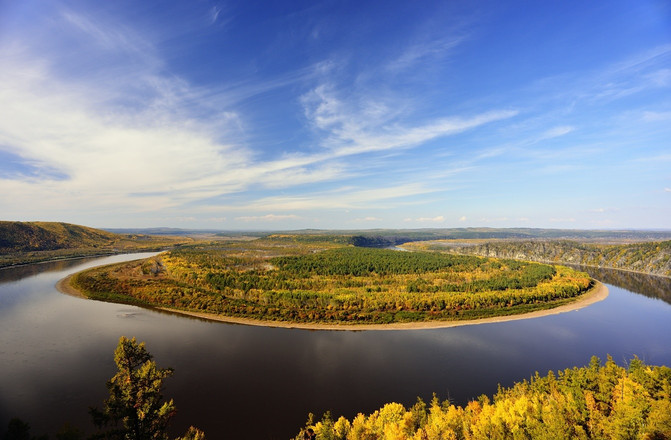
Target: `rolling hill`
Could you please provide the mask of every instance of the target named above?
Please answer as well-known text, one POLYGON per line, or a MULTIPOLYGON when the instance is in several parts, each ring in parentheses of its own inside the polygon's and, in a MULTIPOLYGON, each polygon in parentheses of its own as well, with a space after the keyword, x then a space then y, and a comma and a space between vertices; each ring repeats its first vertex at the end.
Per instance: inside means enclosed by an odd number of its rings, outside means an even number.
POLYGON ((35 262, 79 256, 126 252, 160 250, 164 248, 193 242, 193 239, 186 237, 158 237, 140 234, 118 234, 94 228, 66 223, 56 222, 30 222, 0 221, 0 267, 35 262))

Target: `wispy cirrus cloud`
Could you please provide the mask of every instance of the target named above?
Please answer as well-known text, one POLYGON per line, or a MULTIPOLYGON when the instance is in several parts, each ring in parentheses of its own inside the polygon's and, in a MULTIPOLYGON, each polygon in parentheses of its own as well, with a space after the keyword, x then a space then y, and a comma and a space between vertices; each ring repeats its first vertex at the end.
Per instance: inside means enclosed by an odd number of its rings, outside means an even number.
POLYGON ((587 75, 581 78, 577 78, 573 86, 568 88, 564 88, 563 92, 567 98, 583 100, 592 105, 607 102, 619 100, 645 91, 663 88, 671 87, 671 70, 667 67, 671 57, 671 44, 663 44, 640 52, 612 65, 587 75))
POLYGON ((486 124, 511 118, 519 114, 517 110, 506 109, 488 111, 470 116, 445 117, 410 125, 402 123, 402 116, 408 117, 411 115, 402 115, 393 105, 371 100, 354 107, 339 99, 334 89, 324 85, 320 85, 302 97, 308 121, 317 129, 326 133, 326 138, 321 142, 321 146, 329 150, 334 155, 339 157, 365 153, 411 148, 431 140, 464 132, 486 124))
POLYGON ((542 133, 540 138, 541 140, 550 139, 558 137, 563 136, 572 132, 576 129, 571 126, 558 126, 549 129, 543 133, 542 133))
POLYGON ((642 120, 646 122, 654 122, 671 121, 671 111, 644 111, 642 116, 642 120))
POLYGON ((403 50, 399 56, 386 65, 387 69, 393 71, 404 70, 410 68, 415 67, 418 62, 424 62, 428 58, 444 57, 452 50, 464 42, 466 38, 462 36, 450 36, 447 37, 425 41, 413 44, 403 50))
POLYGON ((439 188, 431 188, 419 183, 407 183, 393 186, 359 188, 348 186, 320 191, 305 192, 295 195, 274 195, 245 201, 239 204, 230 204, 210 208, 214 210, 263 212, 268 211, 295 211, 359 209, 380 209, 415 204, 418 197, 443 190, 439 188))
POLYGON ((84 33, 89 38, 85 41, 92 42, 107 51, 114 52, 124 52, 133 54, 143 57, 149 57, 154 50, 153 45, 146 39, 132 29, 118 23, 113 26, 109 26, 103 23, 97 22, 90 17, 67 9, 62 11, 62 16, 65 22, 70 24, 72 30, 77 30, 84 33))

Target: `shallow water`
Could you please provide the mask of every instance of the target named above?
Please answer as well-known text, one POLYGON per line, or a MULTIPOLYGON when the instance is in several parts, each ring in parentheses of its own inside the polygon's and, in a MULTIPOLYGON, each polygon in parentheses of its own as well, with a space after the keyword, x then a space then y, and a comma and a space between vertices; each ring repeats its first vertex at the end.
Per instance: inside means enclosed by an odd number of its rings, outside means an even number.
POLYGON ((107 393, 104 382, 114 374, 113 351, 121 334, 144 341, 160 366, 174 367, 175 376, 167 380, 165 395, 174 398, 179 412, 173 424, 176 435, 192 424, 204 430, 210 439, 258 438, 263 439, 290 439, 304 423, 310 411, 320 415, 326 410, 352 418, 358 412, 368 413, 393 400, 410 406, 418 396, 430 401, 432 392, 461 404, 481 394, 494 394, 498 384, 506 386, 540 372, 586 365, 593 354, 603 359, 609 354, 621 365, 636 355, 649 364, 671 364, 671 305, 660 298, 671 298, 671 288, 667 279, 623 274, 594 274, 609 285, 609 298, 582 310, 534 319, 433 330, 368 331, 319 331, 257 327, 211 322, 141 308, 80 299, 61 294, 53 287, 60 278, 89 266, 142 257, 142 254, 66 261, 0 270, 0 427, 3 431, 10 417, 19 417, 31 424, 33 434, 54 433, 66 422, 91 430, 87 407, 100 406, 107 393), (632 292, 639 288, 646 296, 632 292))

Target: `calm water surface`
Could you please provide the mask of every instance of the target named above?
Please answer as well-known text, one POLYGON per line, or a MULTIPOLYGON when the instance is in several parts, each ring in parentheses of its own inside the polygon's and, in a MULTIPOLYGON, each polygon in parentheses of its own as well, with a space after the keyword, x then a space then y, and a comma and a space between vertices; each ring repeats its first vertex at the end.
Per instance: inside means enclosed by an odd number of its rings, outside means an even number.
POLYGON ((143 257, 139 254, 41 264, 0 270, 0 431, 4 431, 10 417, 19 417, 31 423, 33 434, 54 433, 66 422, 91 430, 87 407, 100 406, 107 393, 105 382, 114 374, 113 351, 121 334, 144 341, 160 366, 173 366, 176 375, 166 381, 166 395, 174 398, 179 412, 173 424, 176 435, 192 424, 204 430, 210 440, 249 438, 286 440, 295 435, 310 411, 319 415, 327 410, 351 418, 358 412, 370 413, 390 400, 410 405, 419 397, 429 401, 433 393, 461 404, 480 394, 495 394, 498 384, 506 386, 540 372, 586 365, 593 354, 603 359, 609 354, 621 365, 636 355, 650 364, 671 364, 671 289, 668 279, 603 271, 593 275, 609 284, 610 295, 606 300, 579 311, 528 320, 445 329, 402 331, 314 331, 255 327, 209 322, 135 307, 85 300, 63 295, 53 287, 58 280, 85 267, 143 257))

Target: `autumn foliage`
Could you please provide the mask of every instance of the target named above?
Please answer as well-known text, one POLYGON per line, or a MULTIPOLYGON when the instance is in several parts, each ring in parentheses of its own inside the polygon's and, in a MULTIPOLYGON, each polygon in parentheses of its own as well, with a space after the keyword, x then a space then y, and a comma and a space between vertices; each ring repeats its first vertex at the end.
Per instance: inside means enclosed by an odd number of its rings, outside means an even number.
POLYGON ((148 260, 86 271, 74 278, 73 285, 93 297, 105 300, 159 306, 182 310, 275 321, 335 323, 380 323, 467 319, 521 313, 561 305, 586 292, 592 285, 588 275, 567 268, 527 262, 424 252, 402 252, 391 250, 353 247, 336 241, 292 240, 283 237, 246 243, 215 244, 184 247, 148 260))
MULTIPOLYGON (((667 367, 649 367, 637 358, 632 360, 627 368, 620 367, 610 358, 603 364, 594 356, 587 367, 569 369, 556 373, 550 372, 544 377, 537 375, 510 388, 502 388, 490 399, 484 395, 462 407, 435 397, 429 405, 421 401, 408 408, 398 403, 388 403, 370 415, 359 414, 351 420, 341 417, 335 420, 328 413, 318 422, 309 419, 307 427, 314 430, 319 440, 462 440, 488 439, 493 440, 542 439, 565 440, 572 439, 671 439, 671 369, 667 367)), ((302 433, 295 438, 302 439, 302 433)))

